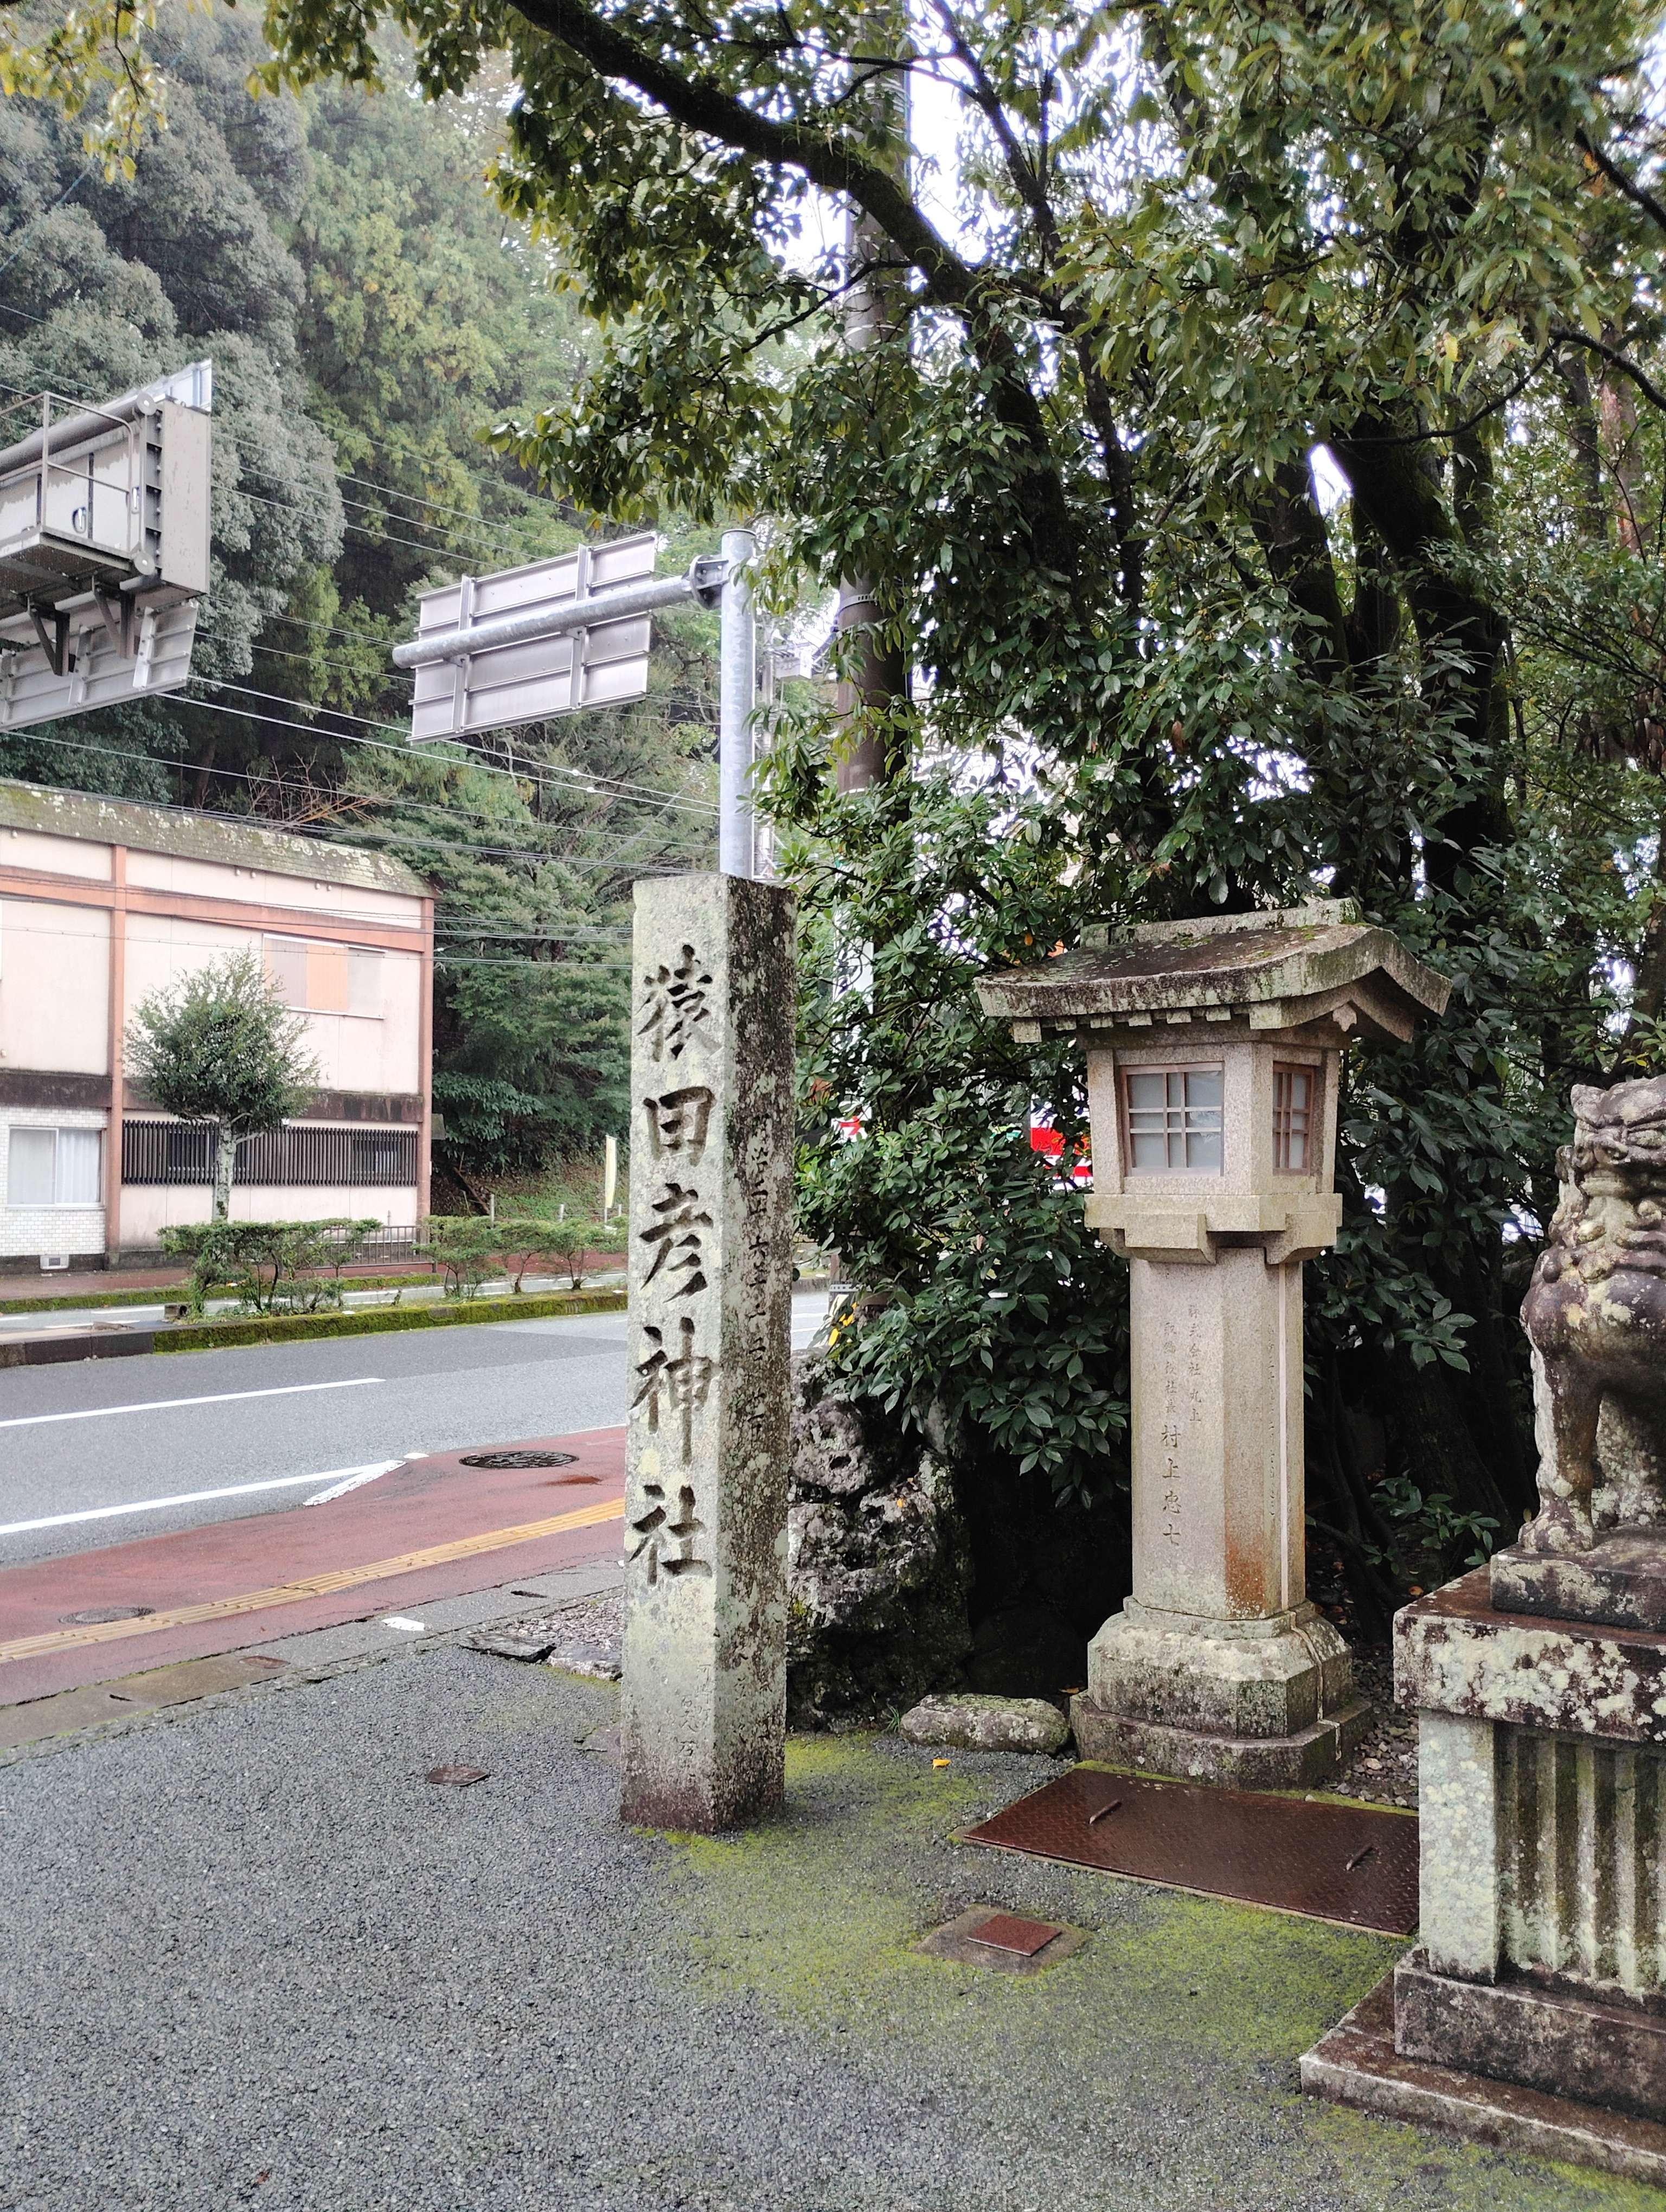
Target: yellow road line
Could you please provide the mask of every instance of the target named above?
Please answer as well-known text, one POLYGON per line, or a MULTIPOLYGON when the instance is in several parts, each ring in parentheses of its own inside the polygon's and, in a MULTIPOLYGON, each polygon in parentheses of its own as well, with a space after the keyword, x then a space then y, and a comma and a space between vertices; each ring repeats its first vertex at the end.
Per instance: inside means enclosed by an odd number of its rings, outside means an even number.
POLYGON ((575 1529, 598 1525, 623 1517, 623 1499, 613 1499, 533 1522, 497 1529, 375 1562, 338 1569, 295 1581, 207 1601, 157 1611, 142 1618, 87 1625, 23 1637, 0 1644, 0 1662, 33 1657, 264 1610, 341 1591, 575 1529))

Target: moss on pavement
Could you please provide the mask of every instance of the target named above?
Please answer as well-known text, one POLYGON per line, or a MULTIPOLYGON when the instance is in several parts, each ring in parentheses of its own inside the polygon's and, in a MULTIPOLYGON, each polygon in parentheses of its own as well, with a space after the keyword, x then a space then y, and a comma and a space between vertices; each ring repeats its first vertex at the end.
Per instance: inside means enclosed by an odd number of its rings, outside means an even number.
MULTIPOLYGON (((1168 2205, 1452 2208, 1452 2212, 1666 2212, 1666 2194, 1576 2168, 1516 2158, 1301 2096, 1297 2058, 1389 1969, 1401 1946, 1369 1935, 954 1842, 954 1833, 1050 1777, 1053 1765, 956 1753, 945 1768, 891 1737, 791 1740, 785 1814, 740 1837, 674 1838, 677 1940, 696 1986, 715 2004, 760 2001, 789 2022, 945 2101, 1008 2142, 1016 2127, 1080 2151, 1078 2208, 1168 2205), (1091 1934, 1082 1951, 1039 1976, 1017 1977, 917 1956, 910 1947, 931 1929, 978 1902, 1067 1921, 1091 1934)), ((1037 2206, 1051 2206, 1051 2185, 1038 2175, 1037 2206)))

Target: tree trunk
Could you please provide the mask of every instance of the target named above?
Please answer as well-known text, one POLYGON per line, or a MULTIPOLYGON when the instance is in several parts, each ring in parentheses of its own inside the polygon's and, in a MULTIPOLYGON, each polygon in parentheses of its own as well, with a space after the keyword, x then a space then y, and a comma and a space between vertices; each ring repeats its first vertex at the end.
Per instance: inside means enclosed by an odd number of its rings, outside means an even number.
MULTIPOLYGON (((841 793, 861 792, 889 781, 899 767, 893 735, 885 719, 908 692, 909 659, 893 643, 881 642, 883 615, 867 579, 856 574, 842 580, 836 627, 839 637, 859 633, 838 687, 837 709, 844 731, 835 753, 835 788, 841 793)), ((891 267, 895 248, 879 224, 852 210, 848 219, 847 252, 851 283, 842 317, 846 344, 856 354, 895 338, 908 320, 909 295, 901 267, 891 267)), ((875 71, 860 96, 885 134, 879 159, 905 183, 908 171, 909 81, 905 69, 875 71)), ((865 34, 876 51, 907 53, 907 15, 884 0, 871 10, 865 34)))
POLYGON ((234 1170, 237 1133, 230 1125, 222 1123, 218 1127, 213 1189, 212 1218, 216 1220, 228 1220, 234 1170))

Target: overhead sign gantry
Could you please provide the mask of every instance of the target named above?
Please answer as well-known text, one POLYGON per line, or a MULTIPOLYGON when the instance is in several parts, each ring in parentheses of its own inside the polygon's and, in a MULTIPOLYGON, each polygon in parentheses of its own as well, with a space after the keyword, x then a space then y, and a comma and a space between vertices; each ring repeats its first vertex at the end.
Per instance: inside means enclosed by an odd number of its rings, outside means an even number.
POLYGON ((16 729, 177 688, 188 679, 198 603, 209 587, 211 364, 204 361, 93 408, 46 392, 0 412, 0 730, 16 729))

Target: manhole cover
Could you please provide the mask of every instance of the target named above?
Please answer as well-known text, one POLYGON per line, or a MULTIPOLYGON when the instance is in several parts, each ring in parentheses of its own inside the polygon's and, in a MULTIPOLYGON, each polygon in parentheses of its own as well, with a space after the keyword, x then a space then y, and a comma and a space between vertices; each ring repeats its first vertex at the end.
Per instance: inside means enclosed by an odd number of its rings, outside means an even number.
POLYGON ((59 1618, 67 1624, 77 1626, 101 1625, 145 1617, 152 1613, 155 1609, 146 1606, 126 1606, 82 1609, 59 1618))
POLYGON ((525 1469, 549 1468, 573 1464, 577 1455, 559 1451, 504 1450, 462 1455, 461 1464, 468 1467, 489 1469, 525 1469))

